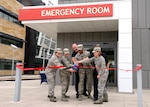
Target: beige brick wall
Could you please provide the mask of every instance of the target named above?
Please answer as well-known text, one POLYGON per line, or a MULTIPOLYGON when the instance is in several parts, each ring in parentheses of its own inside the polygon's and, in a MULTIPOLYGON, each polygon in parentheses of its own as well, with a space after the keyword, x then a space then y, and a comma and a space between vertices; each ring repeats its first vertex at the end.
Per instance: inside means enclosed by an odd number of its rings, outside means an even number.
POLYGON ((18 14, 19 9, 23 8, 22 7, 22 5, 18 2, 15 0, 0 0, 0 5, 13 12, 14 13, 18 14))
MULTIPOLYGON (((2 44, 0 44, 0 50, 1 50, 0 54, 0 58, 8 59, 12 59, 13 51, 12 47, 8 45, 2 44)), ((14 59, 17 60, 24 60, 24 49, 20 48, 18 48, 14 50, 14 59)))
MULTIPOLYGON (((11 76, 12 74, 12 70, 1 70, 0 73, 0 75, 5 76, 11 76)), ((16 72, 16 71, 14 69, 13 74, 14 77, 16 72)), ((23 74, 23 73, 22 72, 22 74, 23 74)))
POLYGON ((16 24, 4 19, 0 18, 0 32, 1 32, 14 36, 22 39, 25 40, 25 27, 22 27, 16 24))
MULTIPOLYGON (((15 37, 20 38, 24 40, 25 40, 25 27, 22 27, 12 22, 10 22, 7 20, 0 18, 0 32, 1 32, 11 35, 15 37)), ((16 14, 18 14, 20 8, 21 10, 22 6, 22 5, 15 0, 0 0, 0 5, 11 11, 16 14)), ((0 58, 8 59, 12 59, 13 51, 12 52, 12 47, 8 45, 2 44, 0 42, 0 58)), ((24 61, 24 53, 25 45, 23 42, 23 48, 19 48, 15 50, 15 52, 14 59, 17 60, 22 60, 23 63, 24 61)), ((0 70, 0 75, 11 75, 11 70, 0 70)))

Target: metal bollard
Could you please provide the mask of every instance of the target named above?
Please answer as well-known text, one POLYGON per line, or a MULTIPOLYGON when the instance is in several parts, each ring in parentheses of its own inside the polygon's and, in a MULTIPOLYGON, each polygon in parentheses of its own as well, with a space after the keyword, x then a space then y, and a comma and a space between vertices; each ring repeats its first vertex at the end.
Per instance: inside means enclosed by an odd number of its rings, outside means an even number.
MULTIPOLYGON (((142 69, 141 69, 137 71, 137 84, 138 98, 138 107, 143 107, 142 102, 142 69)), ((141 66, 141 64, 137 64, 137 67, 141 66)))
POLYGON ((15 84, 14 98, 14 102, 16 102, 20 101, 21 85, 22 75, 22 70, 18 68, 17 69, 17 65, 22 65, 22 63, 17 63, 16 66, 16 71, 15 84))

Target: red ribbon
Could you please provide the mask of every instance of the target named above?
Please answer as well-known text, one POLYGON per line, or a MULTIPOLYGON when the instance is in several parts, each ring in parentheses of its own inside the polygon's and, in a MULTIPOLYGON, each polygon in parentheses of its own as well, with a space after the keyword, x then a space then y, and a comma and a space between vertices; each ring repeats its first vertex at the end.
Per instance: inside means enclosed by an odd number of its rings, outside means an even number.
MULTIPOLYGON (((127 72, 132 71, 134 72, 135 71, 141 70, 142 68, 142 66, 137 66, 137 67, 131 70, 122 69, 118 68, 98 68, 101 70, 107 70, 105 69, 110 70, 119 70, 127 72)), ((44 70, 46 69, 42 67, 30 68, 22 68, 24 67, 20 64, 18 64, 15 66, 23 71, 30 70, 44 70)), ((58 69, 61 68, 65 68, 65 66, 48 66, 48 68, 58 69)), ((78 67, 81 68, 90 68, 94 69, 97 67, 89 66, 85 66, 83 67, 78 67)))
MULTIPOLYGON (((20 64, 19 64, 17 65, 16 66, 16 67, 24 71, 29 70, 45 70, 45 66, 44 68, 42 67, 30 68, 22 68, 24 67, 20 64)), ((61 68, 65 68, 65 66, 49 66, 48 68, 58 69, 61 68)))
MULTIPOLYGON (((137 66, 137 67, 131 70, 122 69, 118 68, 99 68, 97 69, 103 70, 107 70, 105 69, 110 70, 119 70, 127 72, 131 71, 135 72, 133 71, 137 71, 143 68, 141 67, 143 66, 137 66)), ((78 67, 81 68, 93 68, 91 69, 95 68, 94 69, 97 67, 92 67, 94 66, 91 67, 85 66, 83 67, 78 67)))

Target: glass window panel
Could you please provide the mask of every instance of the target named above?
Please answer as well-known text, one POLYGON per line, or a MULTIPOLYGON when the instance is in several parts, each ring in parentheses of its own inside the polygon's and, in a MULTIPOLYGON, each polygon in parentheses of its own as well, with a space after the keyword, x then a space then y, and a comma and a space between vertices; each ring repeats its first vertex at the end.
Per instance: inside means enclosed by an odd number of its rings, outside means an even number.
POLYGON ((8 45, 13 44, 20 48, 24 47, 23 46, 23 42, 15 40, 9 39, 4 37, 0 37, 0 43, 8 45))
POLYGON ((41 46, 37 46, 36 51, 36 55, 38 56, 39 55, 40 47, 41 46))
POLYGON ((0 10, 0 17, 3 18, 3 14, 0 10))
POLYGON ((9 16, 9 21, 13 22, 14 18, 10 17, 9 16))
POLYGON ((51 55, 54 53, 54 50, 51 49, 49 52, 51 55))
POLYGON ((4 19, 8 20, 8 15, 6 14, 4 14, 4 19))
POLYGON ((17 19, 14 18, 13 21, 15 23, 17 23, 17 19))
POLYGON ((14 13, 1 6, 0 7, 0 17, 15 23, 23 27, 25 25, 23 25, 19 22, 17 17, 19 17, 14 13))
POLYGON ((47 53, 48 49, 44 49, 43 47, 42 52, 41 58, 42 57, 44 56, 45 58, 47 55, 47 53))
POLYGON ((56 43, 52 42, 51 43, 51 49, 55 49, 56 43))
POLYGON ((36 33, 36 42, 38 42, 39 35, 40 34, 36 33))
MULTIPOLYGON (((8 59, 0 59, 0 70, 11 70, 12 68, 12 60, 8 59)), ((22 62, 23 61, 15 60, 14 63, 14 65, 18 62, 22 62)), ((14 67, 14 68, 15 68, 16 67, 14 67)))
POLYGON ((45 37, 44 45, 45 43, 48 47, 50 44, 50 40, 46 38, 45 37))

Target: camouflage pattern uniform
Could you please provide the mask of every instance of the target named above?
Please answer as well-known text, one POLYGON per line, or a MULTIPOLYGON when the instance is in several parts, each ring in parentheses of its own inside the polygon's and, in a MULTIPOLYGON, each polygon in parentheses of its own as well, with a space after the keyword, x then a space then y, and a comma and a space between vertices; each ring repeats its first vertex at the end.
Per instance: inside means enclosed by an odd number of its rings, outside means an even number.
MULTIPOLYGON (((64 101, 68 101, 69 100, 65 98, 71 98, 65 94, 67 93, 69 87, 70 79, 70 75, 71 75, 70 71, 66 69, 67 70, 60 70, 60 77, 62 88, 62 93, 61 91, 62 95, 62 99, 60 100, 64 101)), ((66 56, 63 55, 61 58, 61 63, 66 67, 71 67, 72 65, 70 63, 70 58, 66 56)), ((69 55, 69 50, 66 48, 63 50, 64 54, 68 53, 69 55)))
MULTIPOLYGON (((61 61, 60 63, 60 58, 59 58, 54 54, 49 60, 47 66, 45 70, 46 78, 47 76, 48 88, 49 88, 48 92, 48 96, 50 99, 50 101, 55 102, 56 102, 56 97, 54 97, 55 82, 56 73, 57 69, 49 68, 49 66, 62 66, 61 61)), ((61 50, 59 47, 58 51, 60 49, 61 50)))
POLYGON ((98 101, 95 102, 95 104, 99 103, 97 104, 102 103, 103 99, 101 98, 105 95, 107 95, 107 91, 105 86, 107 81, 108 75, 109 74, 108 70, 104 69, 106 70, 98 69, 101 68, 106 68, 105 60, 103 56, 99 56, 101 57, 95 59, 96 67, 97 70, 99 75, 100 75, 100 77, 98 81, 98 98, 99 96, 98 101))
POLYGON ((108 75, 109 73, 107 69, 106 71, 106 65, 105 60, 103 56, 98 56, 100 57, 93 57, 88 60, 81 61, 83 62, 81 63, 94 62, 96 69, 98 73, 99 76, 100 74, 100 78, 98 80, 98 100, 93 103, 95 104, 102 104, 103 102, 103 95, 106 95, 107 91, 105 87, 107 81, 108 75))
MULTIPOLYGON (((92 86, 93 72, 92 73, 93 70, 89 68, 85 68, 83 67, 87 67, 91 66, 91 63, 85 63, 81 65, 78 66, 80 67, 79 70, 79 86, 78 84, 79 90, 79 97, 78 98, 80 102, 82 99, 82 95, 84 86, 84 82, 85 76, 86 74, 87 80, 87 85, 88 97, 91 98, 93 98, 91 96, 92 86)), ((90 54, 88 51, 83 51, 82 55, 81 53, 80 55, 79 51, 75 57, 76 60, 78 61, 83 60, 83 59, 88 57, 90 54)))

